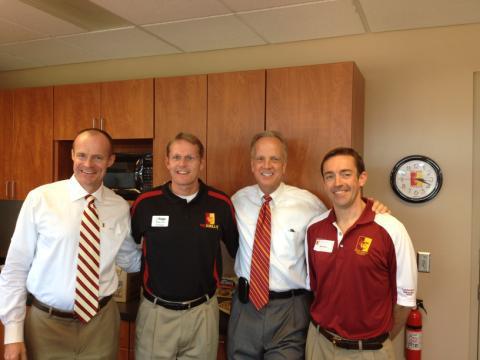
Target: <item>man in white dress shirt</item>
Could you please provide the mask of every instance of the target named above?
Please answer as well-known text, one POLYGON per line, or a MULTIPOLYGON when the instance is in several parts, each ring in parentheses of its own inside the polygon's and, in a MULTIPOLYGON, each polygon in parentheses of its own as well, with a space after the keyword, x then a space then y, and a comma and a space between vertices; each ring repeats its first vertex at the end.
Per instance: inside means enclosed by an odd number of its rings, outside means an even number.
MULTIPOLYGON (((235 263, 235 271, 239 279, 239 288, 232 300, 232 307, 228 332, 228 358, 237 360, 250 359, 283 359, 287 360, 304 359, 306 336, 310 319, 309 312, 311 297, 308 284, 304 241, 306 228, 312 218, 326 211, 324 204, 314 195, 307 191, 282 183, 287 163, 287 145, 281 134, 275 131, 266 131, 254 135, 251 144, 251 169, 257 184, 243 188, 233 195, 232 200, 235 208, 239 235, 239 246, 235 263), (269 259, 269 291, 267 304, 258 310, 248 296, 255 234, 259 213, 266 195, 270 196, 271 224, 271 241, 269 259)), ((382 205, 380 210, 385 211, 382 205)))
POLYGON ((129 204, 102 184, 108 167, 115 161, 111 138, 107 133, 97 129, 86 129, 79 133, 73 143, 72 155, 74 175, 69 179, 41 186, 31 191, 27 196, 20 212, 3 271, 0 275, 0 317, 5 326, 5 359, 24 359, 28 355, 28 359, 116 359, 117 354, 120 316, 115 302, 110 300, 118 285, 115 262, 127 271, 138 271, 140 266, 140 253, 130 236, 129 204), (76 282, 78 245, 80 236, 80 224, 86 203, 85 195, 94 195, 100 226, 99 311, 88 323, 82 323, 74 313, 74 302, 76 282), (26 315, 27 291, 33 295, 32 307, 26 315))

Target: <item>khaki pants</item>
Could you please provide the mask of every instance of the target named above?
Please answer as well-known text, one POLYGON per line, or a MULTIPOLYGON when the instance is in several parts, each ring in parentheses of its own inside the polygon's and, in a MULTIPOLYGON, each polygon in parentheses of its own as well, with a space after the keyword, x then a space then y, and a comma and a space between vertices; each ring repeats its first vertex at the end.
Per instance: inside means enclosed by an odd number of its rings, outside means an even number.
POLYGON ((395 360, 395 355, 391 340, 387 339, 383 344, 383 348, 378 350, 353 350, 343 349, 335 346, 320 333, 316 329, 314 325, 310 323, 307 337, 306 350, 306 360, 385 360, 395 360))
POLYGON ((111 300, 88 324, 83 324, 77 320, 53 316, 32 306, 25 319, 25 341, 27 349, 28 360, 64 360, 68 359, 95 360, 113 360, 117 358, 120 318, 118 308, 115 301, 111 300))
POLYGON ((219 325, 219 312, 217 298, 215 296, 206 302, 189 310, 170 310, 142 298, 136 321, 136 360, 165 359, 183 359, 214 360, 217 356, 219 325))

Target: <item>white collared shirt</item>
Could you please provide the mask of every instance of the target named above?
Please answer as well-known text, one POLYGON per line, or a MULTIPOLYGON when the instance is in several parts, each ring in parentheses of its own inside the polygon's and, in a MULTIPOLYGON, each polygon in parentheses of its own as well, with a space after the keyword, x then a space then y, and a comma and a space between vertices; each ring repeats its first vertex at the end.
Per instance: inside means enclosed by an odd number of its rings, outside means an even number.
MULTIPOLYGON (((305 232, 308 224, 312 218, 326 211, 324 204, 314 195, 307 191, 283 183, 271 194, 272 200, 270 204, 272 217, 269 288, 273 291, 283 291, 302 288, 310 289, 307 279, 307 274, 305 254, 305 232)), ((253 245, 257 219, 262 203, 263 194, 257 184, 243 188, 231 197, 235 208, 239 235, 239 247, 235 262, 235 272, 237 276, 249 279, 253 245)))
MULTIPOLYGON (((33 294, 39 301, 64 311, 73 311, 80 222, 86 202, 84 198, 88 193, 83 189, 73 175, 69 180, 65 180, 41 186, 33 190, 27 195, 19 215, 8 253, 5 266, 0 275, 0 317, 5 326, 5 343, 19 342, 23 340, 23 328, 27 291, 33 294)), ((117 290, 118 280, 115 269, 115 262, 128 272, 140 271, 140 252, 130 235, 129 204, 106 187, 102 186, 93 193, 101 224, 100 235, 100 297, 109 296, 117 290)))

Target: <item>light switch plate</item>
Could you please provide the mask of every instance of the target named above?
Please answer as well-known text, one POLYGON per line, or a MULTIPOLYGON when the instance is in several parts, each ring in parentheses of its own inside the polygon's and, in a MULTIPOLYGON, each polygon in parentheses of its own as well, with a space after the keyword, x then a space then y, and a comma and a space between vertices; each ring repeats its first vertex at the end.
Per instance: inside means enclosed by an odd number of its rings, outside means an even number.
POLYGON ((421 272, 430 272, 431 260, 431 256, 430 252, 423 252, 419 251, 418 253, 417 251, 417 257, 418 271, 421 272))

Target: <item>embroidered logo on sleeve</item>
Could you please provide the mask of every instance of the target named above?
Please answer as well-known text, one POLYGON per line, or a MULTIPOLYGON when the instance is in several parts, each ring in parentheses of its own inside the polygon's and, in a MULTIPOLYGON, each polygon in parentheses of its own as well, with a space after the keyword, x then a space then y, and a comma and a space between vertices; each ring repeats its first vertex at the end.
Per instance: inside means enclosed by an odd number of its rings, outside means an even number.
POLYGON ((200 224, 201 227, 205 228, 218 229, 219 227, 215 222, 215 213, 214 213, 209 212, 205 213, 205 224, 200 224))
POLYGON ((367 255, 370 247, 373 241, 373 239, 368 237, 362 236, 360 236, 357 240, 355 251, 358 255, 367 255))

